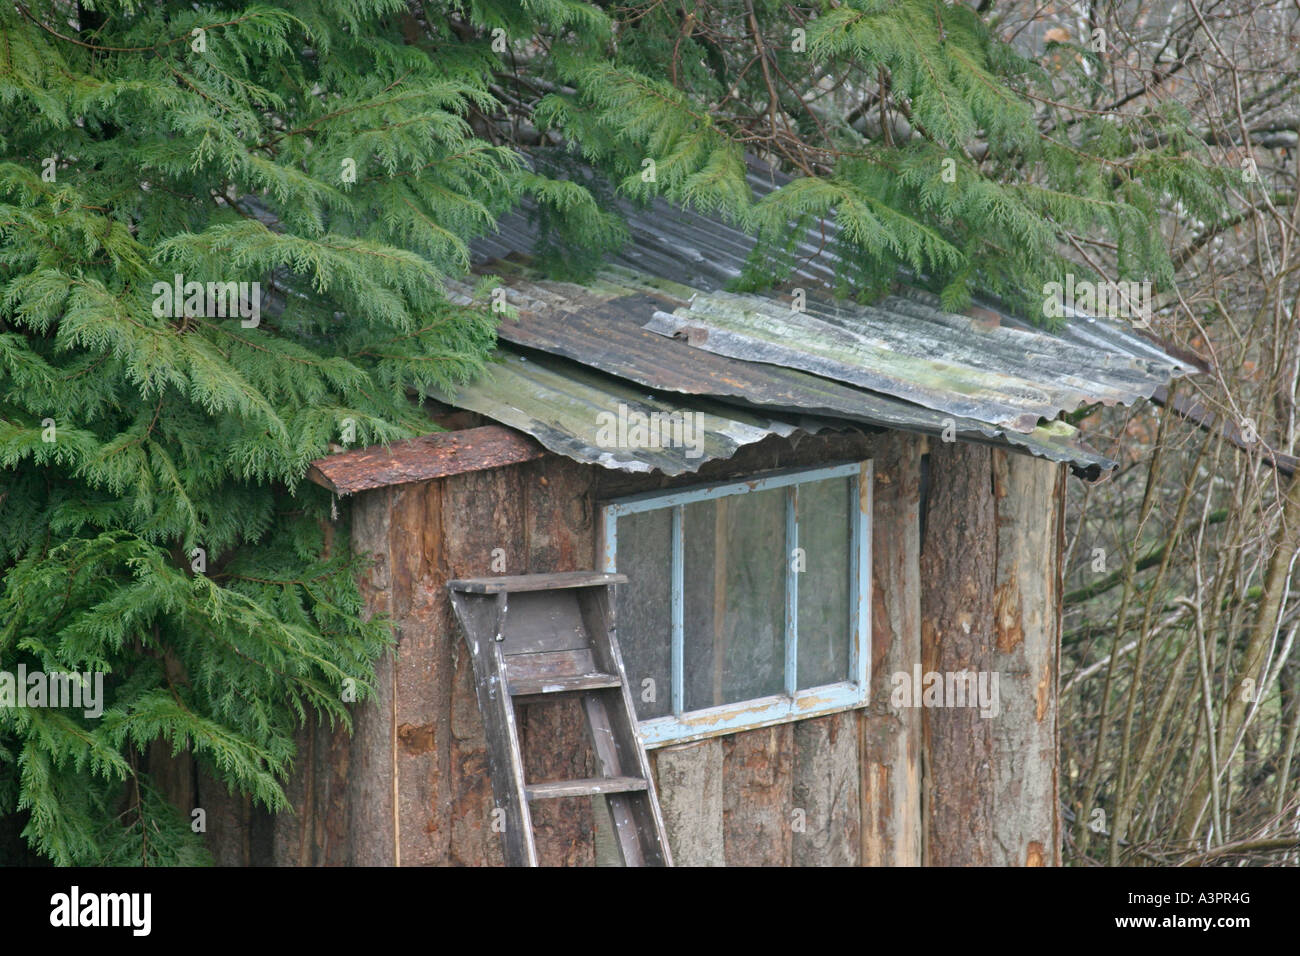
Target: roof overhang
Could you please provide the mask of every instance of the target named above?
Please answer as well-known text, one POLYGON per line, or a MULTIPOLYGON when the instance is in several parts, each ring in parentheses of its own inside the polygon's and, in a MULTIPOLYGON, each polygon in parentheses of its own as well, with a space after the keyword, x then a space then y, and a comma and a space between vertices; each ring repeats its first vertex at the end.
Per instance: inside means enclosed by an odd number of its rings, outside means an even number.
MULTIPOLYGON (((1201 371, 1196 362, 1115 321, 1075 313, 1054 332, 1038 328, 989 301, 961 315, 944 310, 930 294, 907 288, 869 306, 829 298, 836 261, 810 233, 804 260, 784 292, 740 296, 724 289, 741 274, 754 241, 729 225, 657 200, 644 209, 620 202, 632 240, 611 255, 595 280, 582 285, 544 279, 529 266, 537 229, 524 211, 500 218, 497 233, 474 243, 475 273, 494 276, 519 317, 502 319, 496 358, 476 381, 434 397, 513 429, 516 438, 587 464, 631 472, 688 473, 768 436, 839 428, 892 429, 995 445, 1067 464, 1085 480, 1097 480, 1117 464, 1090 447, 1062 414, 1095 404, 1126 405, 1161 394, 1174 379, 1201 371), (699 427, 686 442, 609 442, 601 427, 619 425, 620 416, 699 427)), ((440 435, 320 460, 311 477, 341 493, 506 464, 523 447, 496 437, 457 443, 440 435)), ((759 198, 776 187, 781 177, 751 166, 749 183, 759 198)), ((451 282, 447 292, 464 303, 472 300, 472 284, 451 282)))

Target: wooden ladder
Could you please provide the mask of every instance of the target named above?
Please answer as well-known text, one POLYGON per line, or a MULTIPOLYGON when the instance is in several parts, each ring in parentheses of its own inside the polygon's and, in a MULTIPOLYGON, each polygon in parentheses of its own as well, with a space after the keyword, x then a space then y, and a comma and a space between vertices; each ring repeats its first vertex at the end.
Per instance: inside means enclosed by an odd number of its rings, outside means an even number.
POLYGON ((604 794, 623 862, 628 866, 671 866, 671 856, 647 756, 636 727, 635 711, 614 630, 611 587, 627 580, 624 575, 580 572, 465 579, 447 583, 472 657, 478 702, 486 732, 494 796, 504 815, 503 843, 507 865, 538 866, 529 802, 541 799, 604 794), (581 698, 600 775, 595 778, 530 784, 525 781, 515 708, 516 703, 533 703, 566 695, 581 698))

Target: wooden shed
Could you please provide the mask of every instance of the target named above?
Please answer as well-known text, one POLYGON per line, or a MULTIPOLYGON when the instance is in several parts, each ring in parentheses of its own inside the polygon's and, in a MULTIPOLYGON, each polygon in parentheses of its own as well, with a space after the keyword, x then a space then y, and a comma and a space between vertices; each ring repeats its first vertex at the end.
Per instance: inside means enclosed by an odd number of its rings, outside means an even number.
MULTIPOLYGON (((448 582, 468 577, 615 570, 629 579, 614 590, 618 640, 676 865, 1050 865, 1060 860, 1057 709, 1064 503, 1069 473, 1093 481, 1115 466, 1057 417, 1086 403, 1132 403, 1193 368, 1118 324, 1080 317, 1050 335, 988 303, 957 316, 907 288, 868 308, 821 294, 834 270, 813 257, 789 287, 763 296, 725 293, 750 247, 740 232, 664 204, 629 214, 634 241, 586 286, 543 280, 529 269, 530 227, 520 216, 478 247, 476 272, 494 276, 519 318, 502 320, 497 360, 483 377, 429 406, 442 431, 395 445, 340 453, 317 462, 313 477, 349 507, 352 547, 375 558, 363 585, 368 608, 396 621, 398 654, 380 663, 377 699, 357 708, 355 733, 304 730, 289 795, 297 812, 270 818, 233 803, 217 783, 198 784, 218 862, 293 865, 492 865, 504 858, 468 647, 449 602, 448 582)), ((572 700, 521 706, 517 728, 529 781, 592 777, 595 760, 582 713, 572 700)), ((613 860, 610 819, 598 794, 535 803, 532 818, 543 865, 590 865, 613 860)))

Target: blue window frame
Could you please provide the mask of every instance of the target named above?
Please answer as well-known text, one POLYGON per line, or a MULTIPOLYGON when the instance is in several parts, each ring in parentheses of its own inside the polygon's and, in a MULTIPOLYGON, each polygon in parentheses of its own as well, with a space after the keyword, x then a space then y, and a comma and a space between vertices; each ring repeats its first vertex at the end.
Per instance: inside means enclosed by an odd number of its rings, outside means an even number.
POLYGON ((867 704, 870 675, 870 530, 872 465, 866 461, 768 474, 750 479, 633 496, 608 502, 602 507, 603 569, 628 574, 629 583, 617 586, 618 636, 645 744, 654 747, 826 714, 867 704))

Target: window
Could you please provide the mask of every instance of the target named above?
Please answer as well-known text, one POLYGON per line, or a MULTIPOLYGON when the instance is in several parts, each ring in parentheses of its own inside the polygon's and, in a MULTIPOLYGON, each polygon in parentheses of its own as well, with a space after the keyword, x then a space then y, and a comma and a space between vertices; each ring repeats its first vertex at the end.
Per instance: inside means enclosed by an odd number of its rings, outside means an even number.
POLYGON ((674 743, 861 706, 867 702, 870 637, 869 604, 871 463, 867 461, 770 475, 751 480, 639 495, 610 502, 603 509, 604 569, 626 574, 630 580, 617 588, 617 635, 646 745, 674 743))

